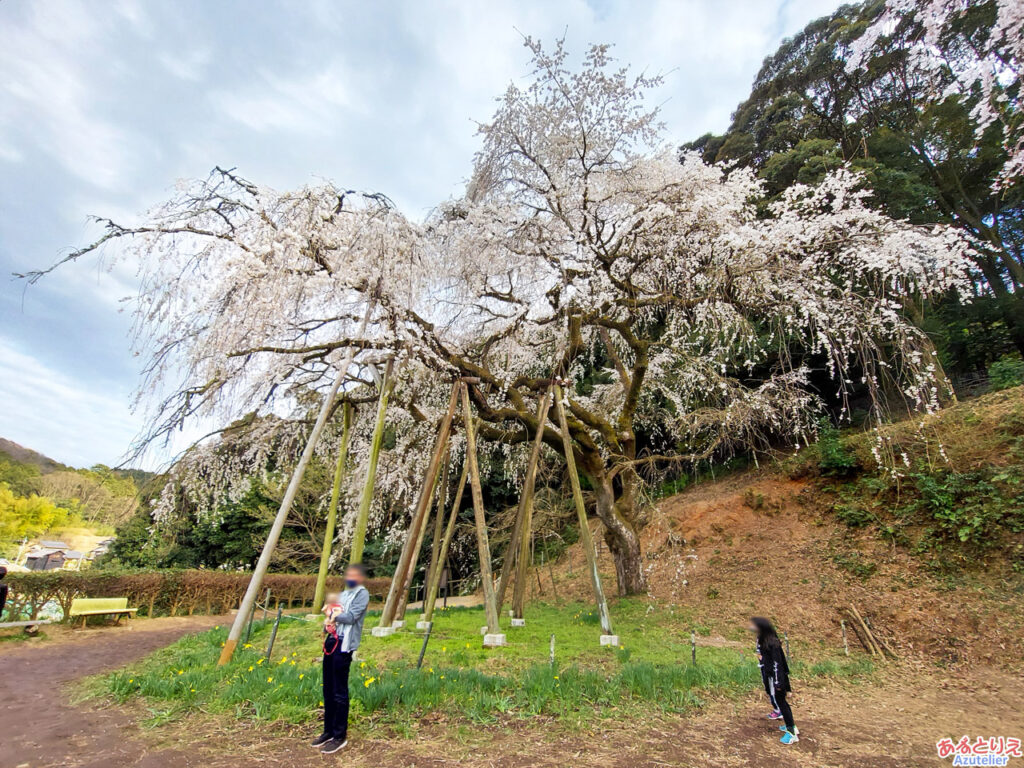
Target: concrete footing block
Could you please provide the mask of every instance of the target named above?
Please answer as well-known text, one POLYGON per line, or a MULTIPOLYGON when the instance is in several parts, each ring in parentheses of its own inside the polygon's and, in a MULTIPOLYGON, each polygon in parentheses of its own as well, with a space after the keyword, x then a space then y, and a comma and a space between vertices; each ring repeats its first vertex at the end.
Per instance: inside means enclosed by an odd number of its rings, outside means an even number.
POLYGON ((416 627, 417 630, 427 630, 432 622, 431 622, 421 620, 417 622, 416 627))
POLYGON ((481 627, 480 628, 480 634, 483 635, 487 635, 489 630, 489 629, 486 625, 481 627))
POLYGON ((483 646, 486 648, 499 647, 507 644, 506 635, 502 633, 494 633, 496 634, 484 633, 483 646))
POLYGON ((385 637, 395 634, 395 626, 377 626, 372 628, 372 636, 377 637, 385 637))
POLYGON ((405 623, 404 619, 399 620, 394 620, 392 625, 396 630, 404 627, 405 623))
POLYGON ((619 637, 616 635, 600 635, 600 645, 603 646, 617 647, 619 644, 619 637))
POLYGON ((526 627, 526 620, 523 618, 511 618, 511 627, 526 627))

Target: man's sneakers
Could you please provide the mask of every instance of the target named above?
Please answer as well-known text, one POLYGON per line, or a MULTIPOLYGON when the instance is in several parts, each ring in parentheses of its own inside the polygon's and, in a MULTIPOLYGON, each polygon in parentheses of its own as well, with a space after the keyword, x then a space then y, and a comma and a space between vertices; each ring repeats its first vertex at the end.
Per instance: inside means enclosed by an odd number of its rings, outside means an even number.
POLYGON ((347 739, 338 739, 330 739, 323 744, 320 750, 322 754, 331 754, 336 752, 343 748, 347 745, 347 739))
MULTIPOLYGON (((780 740, 782 744, 787 745, 793 744, 799 742, 799 737, 797 733, 786 730, 780 740)), ((798 731, 795 727, 793 731, 798 731)))
POLYGON ((770 720, 780 720, 784 718, 779 710, 775 710, 770 713, 766 716, 770 720))
POLYGON ((318 748, 322 746, 327 742, 331 740, 331 738, 327 733, 323 733, 315 738, 309 745, 315 748, 318 748))

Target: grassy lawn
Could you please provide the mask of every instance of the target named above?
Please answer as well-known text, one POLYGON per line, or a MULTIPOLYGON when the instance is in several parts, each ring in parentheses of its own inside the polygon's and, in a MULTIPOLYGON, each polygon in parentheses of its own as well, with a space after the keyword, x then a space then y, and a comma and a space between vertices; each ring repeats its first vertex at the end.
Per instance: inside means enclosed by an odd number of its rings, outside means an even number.
MULTIPOLYGON (((592 608, 576 603, 530 606, 526 628, 506 629, 509 646, 485 651, 479 630, 484 621, 481 608, 455 608, 435 613, 434 628, 421 670, 415 668, 424 633, 405 629, 388 638, 373 638, 368 631, 378 620, 371 612, 351 678, 353 717, 369 716, 369 727, 400 728, 413 720, 436 712, 463 722, 492 723, 503 719, 542 716, 570 723, 650 711, 679 712, 701 705, 702 697, 712 693, 729 695, 761 685, 752 650, 745 647, 698 647, 697 666, 691 664, 690 632, 695 626, 680 609, 651 608, 647 599, 622 599, 614 603, 613 614, 621 645, 614 649, 599 647, 600 626, 592 608), (549 664, 549 638, 555 634, 555 664, 549 664)), ((269 662, 264 659, 271 623, 255 626, 250 642, 240 647, 232 664, 217 668, 216 662, 228 625, 184 639, 129 668, 91 681, 91 693, 124 702, 139 696, 152 713, 151 725, 176 720, 195 710, 247 720, 274 721, 299 724, 315 719, 320 706, 320 624, 284 618, 269 662)), ((871 672, 869 661, 825 658, 803 664, 794 648, 796 675, 859 675, 871 672)), ((414 627, 420 614, 409 612, 406 627, 414 627)))

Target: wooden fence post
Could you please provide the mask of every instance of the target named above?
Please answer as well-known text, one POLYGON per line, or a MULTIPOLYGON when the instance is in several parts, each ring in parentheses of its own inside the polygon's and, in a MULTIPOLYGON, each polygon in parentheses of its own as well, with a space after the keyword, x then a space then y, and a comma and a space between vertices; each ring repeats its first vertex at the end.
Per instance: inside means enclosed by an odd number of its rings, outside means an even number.
POLYGON ((265 657, 266 662, 269 664, 279 625, 282 617, 283 607, 281 603, 278 603, 277 610, 277 614, 270 635, 267 649, 265 657))

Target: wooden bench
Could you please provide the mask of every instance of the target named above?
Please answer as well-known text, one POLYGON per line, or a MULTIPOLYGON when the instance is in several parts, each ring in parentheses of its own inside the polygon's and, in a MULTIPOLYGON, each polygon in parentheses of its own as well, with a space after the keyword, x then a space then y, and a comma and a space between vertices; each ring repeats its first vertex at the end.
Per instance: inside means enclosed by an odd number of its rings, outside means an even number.
POLYGON ((82 625, 84 629, 88 616, 109 615, 117 616, 115 623, 118 623, 122 615, 133 616, 138 609, 127 607, 128 598, 75 598, 72 602, 69 613, 69 617, 83 617, 82 625))

